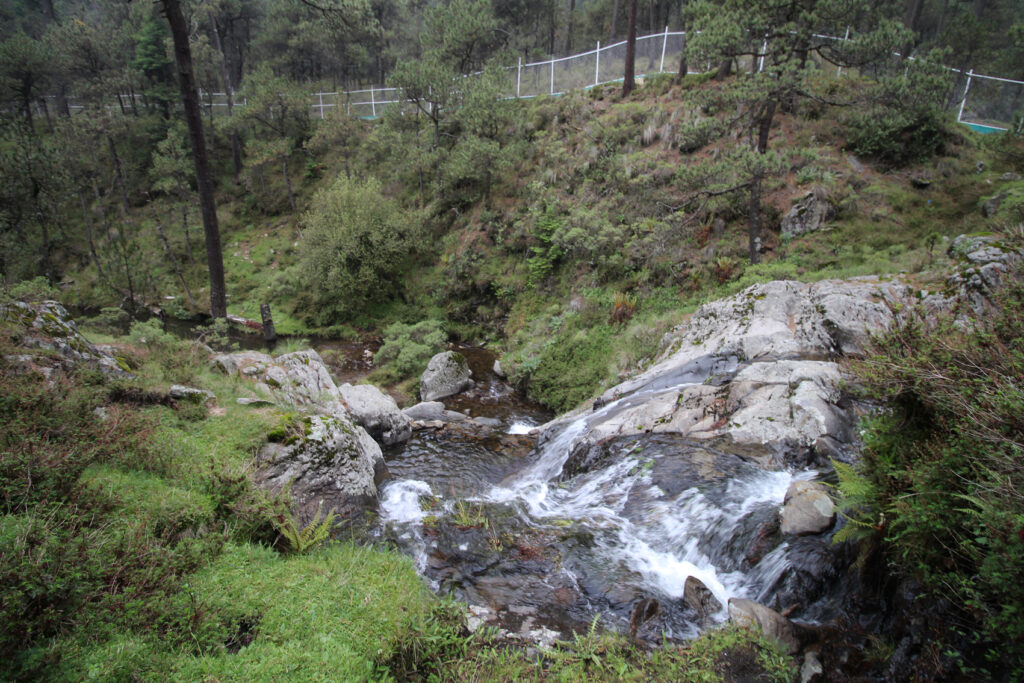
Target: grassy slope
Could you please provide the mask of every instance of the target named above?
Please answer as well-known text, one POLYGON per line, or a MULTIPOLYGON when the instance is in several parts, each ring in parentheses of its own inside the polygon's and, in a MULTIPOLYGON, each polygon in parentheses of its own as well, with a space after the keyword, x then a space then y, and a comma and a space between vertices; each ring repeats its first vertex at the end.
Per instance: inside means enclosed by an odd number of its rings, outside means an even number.
MULTIPOLYGON (((726 135, 690 153, 688 123, 705 116, 693 94, 719 85, 691 77, 684 86, 672 86, 666 78, 651 79, 628 101, 602 89, 515 103, 501 141, 516 150, 512 170, 479 198, 433 204, 433 252, 421 255, 405 274, 405 299, 366 309, 356 320, 337 320, 327 333, 350 336, 360 328, 380 331, 390 322, 443 318, 452 336, 500 341, 506 367, 537 399, 564 410, 642 366, 655 352, 661 335, 701 302, 771 278, 813 279, 908 272, 933 289, 928 273, 945 266, 944 239, 1017 218, 1007 211, 986 222, 978 202, 1005 187, 1015 204, 1020 184, 998 180, 1019 158, 1006 153, 1020 142, 983 138, 951 123, 944 155, 903 169, 885 169, 866 159, 852 160, 845 150, 844 111, 808 105, 794 113, 779 114, 770 145, 785 157, 784 170, 766 183, 764 209, 766 224, 764 264, 747 267, 744 196, 740 193, 684 206, 693 193, 683 179, 742 141, 726 135), (777 231, 779 219, 802 195, 818 187, 838 208, 838 216, 819 232, 784 242, 777 231), (974 171, 977 160, 987 164, 983 173, 974 171)), ((272 303, 279 333, 311 333, 303 315, 315 305, 297 264, 301 243, 301 216, 289 215, 281 179, 269 168, 262 184, 247 176, 240 187, 224 180, 220 212, 231 313, 256 319, 260 302, 272 303)), ((294 180, 300 214, 315 192, 343 173, 379 176, 388 191, 411 206, 417 203, 418 175, 395 159, 404 156, 394 136, 382 136, 379 123, 327 119, 310 142, 306 175, 294 180), (381 154, 381 140, 389 140, 388 154, 381 154)), ((179 295, 180 287, 159 257, 150 266, 162 289, 179 295)), ((75 275, 82 296, 97 303, 104 295, 88 286, 89 270, 75 275)), ((188 273, 200 302, 204 292, 202 267, 194 265, 188 273)))

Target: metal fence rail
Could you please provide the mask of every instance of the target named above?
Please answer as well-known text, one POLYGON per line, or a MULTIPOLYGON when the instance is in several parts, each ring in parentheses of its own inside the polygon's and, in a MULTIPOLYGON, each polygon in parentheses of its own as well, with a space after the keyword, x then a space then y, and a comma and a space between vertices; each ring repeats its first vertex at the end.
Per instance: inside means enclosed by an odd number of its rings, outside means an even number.
MULTIPOLYGON (((507 68, 504 98, 517 99, 559 95, 574 89, 587 88, 621 81, 624 73, 626 40, 605 46, 598 43, 594 49, 574 55, 527 63, 520 62, 507 68)), ((1008 131, 1012 126, 1019 135, 1024 124, 1024 81, 1015 80, 950 69, 965 78, 963 95, 953 102, 959 102, 957 121, 981 132, 1008 131)), ((406 102, 397 88, 371 86, 360 90, 311 93, 310 107, 314 117, 323 119, 330 109, 343 108, 347 114, 367 119, 376 119, 389 107, 406 102)), ((685 43, 685 32, 670 32, 667 26, 663 32, 636 38, 635 69, 638 78, 657 73, 675 72, 685 43)), ((209 116, 227 115, 228 107, 226 93, 200 92, 204 112, 209 116)), ((108 115, 130 111, 133 97, 136 105, 142 102, 142 96, 119 94, 117 104, 104 105, 108 115)), ((44 98, 36 108, 44 106, 51 111, 55 97, 44 98)), ((817 36, 839 41, 851 39, 848 28, 845 36, 817 36)), ((70 97, 68 103, 72 112, 83 110, 86 105, 73 103, 70 97)), ((246 107, 245 98, 233 104, 237 107, 246 107)), ((49 112, 38 109, 42 117, 49 112)))

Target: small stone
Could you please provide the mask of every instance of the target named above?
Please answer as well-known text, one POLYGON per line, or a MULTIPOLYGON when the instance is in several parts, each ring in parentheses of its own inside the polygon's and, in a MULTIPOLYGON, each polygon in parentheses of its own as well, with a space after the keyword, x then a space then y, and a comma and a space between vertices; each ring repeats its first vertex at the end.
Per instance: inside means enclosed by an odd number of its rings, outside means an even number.
POLYGON ((1000 176, 998 180, 1002 182, 1016 182, 1021 180, 1022 176, 1019 174, 1011 172, 1006 172, 1000 176))
POLYGON ((986 164, 982 161, 978 161, 975 166, 975 172, 980 174, 984 172, 986 168, 986 164))

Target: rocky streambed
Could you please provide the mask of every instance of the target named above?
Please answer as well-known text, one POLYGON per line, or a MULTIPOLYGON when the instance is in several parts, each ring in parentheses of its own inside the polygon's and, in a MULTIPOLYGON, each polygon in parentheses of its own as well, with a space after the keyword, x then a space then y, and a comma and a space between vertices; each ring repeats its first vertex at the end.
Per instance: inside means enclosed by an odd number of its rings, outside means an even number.
MULTIPOLYGON (((857 458, 857 422, 866 409, 847 394, 843 359, 863 355, 871 334, 886 328, 910 305, 959 311, 963 325, 985 311, 987 293, 1016 256, 988 238, 960 238, 950 248, 962 264, 939 296, 898 281, 873 278, 813 283, 770 282, 706 305, 664 337, 658 357, 647 369, 572 412, 555 419, 517 395, 494 368, 494 357, 477 348, 437 356, 420 384, 427 401, 402 410, 382 391, 367 385, 339 384, 314 349, 274 357, 258 351, 213 355, 212 364, 249 382, 240 403, 277 405, 300 417, 258 453, 255 478, 273 490, 289 485, 300 519, 309 519, 323 506, 360 521, 360 533, 407 551, 431 586, 469 602, 471 629, 486 624, 501 628, 508 638, 543 643, 586 628, 599 616, 604 625, 652 642, 688 638, 724 619, 758 623, 794 652, 834 628, 855 630, 877 616, 860 614, 850 546, 831 542, 842 521, 834 506, 832 461, 857 458)), ((93 362, 113 372, 122 371, 108 351, 85 343, 57 304, 13 307, 0 312, 26 326, 26 344, 49 345, 67 361, 93 362)))

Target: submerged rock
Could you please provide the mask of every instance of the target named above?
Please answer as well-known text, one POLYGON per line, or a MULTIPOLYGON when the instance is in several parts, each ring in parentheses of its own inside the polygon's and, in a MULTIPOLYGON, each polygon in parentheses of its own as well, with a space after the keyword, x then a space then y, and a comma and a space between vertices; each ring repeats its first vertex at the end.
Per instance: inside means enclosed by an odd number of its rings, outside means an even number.
POLYGON ((464 355, 451 351, 446 351, 432 357, 420 380, 420 392, 422 401, 432 401, 459 393, 473 386, 470 369, 464 355))
POLYGON ((443 422, 459 422, 468 419, 467 416, 459 412, 446 410, 444 404, 439 401, 424 401, 401 411, 410 419, 416 421, 429 422, 434 421, 443 422))

